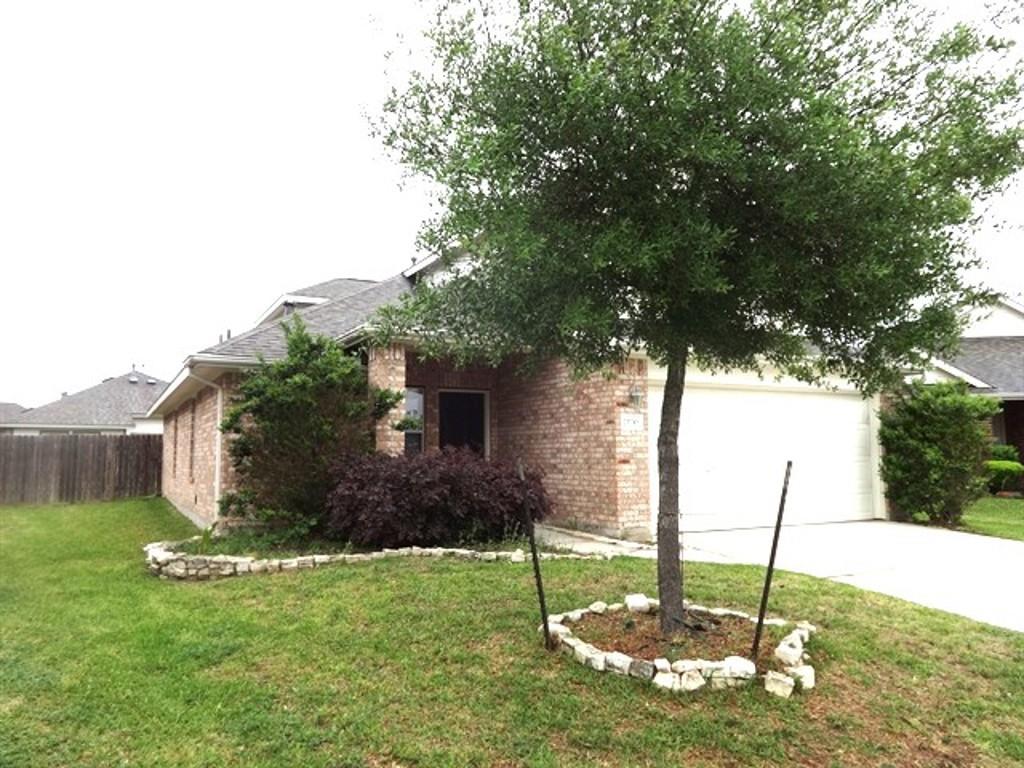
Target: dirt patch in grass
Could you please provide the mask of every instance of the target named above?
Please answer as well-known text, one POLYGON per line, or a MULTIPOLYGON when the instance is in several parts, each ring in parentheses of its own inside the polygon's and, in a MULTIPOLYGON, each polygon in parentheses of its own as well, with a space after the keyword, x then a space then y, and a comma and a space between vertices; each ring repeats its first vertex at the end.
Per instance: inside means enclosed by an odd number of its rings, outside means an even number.
MULTIPOLYGON (((702 620, 708 627, 707 631, 687 630, 667 638, 661 631, 657 614, 590 614, 573 627, 574 634, 604 651, 616 651, 638 658, 649 660, 661 657, 674 661, 678 659, 693 659, 720 660, 732 655, 749 657, 756 625, 748 620, 732 616, 716 617, 708 614, 690 612, 692 617, 702 620)), ((778 627, 765 627, 760 646, 757 662, 758 668, 776 668, 773 651, 784 633, 778 627)))

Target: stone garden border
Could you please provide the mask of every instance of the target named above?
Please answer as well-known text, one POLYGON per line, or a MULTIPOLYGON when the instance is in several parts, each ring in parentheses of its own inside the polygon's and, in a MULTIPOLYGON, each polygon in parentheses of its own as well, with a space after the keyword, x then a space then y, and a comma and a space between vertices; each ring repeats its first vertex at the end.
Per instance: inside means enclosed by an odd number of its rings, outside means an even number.
MULTIPOLYGON (((293 558, 267 559, 244 556, 216 555, 197 555, 175 550, 179 546, 187 541, 201 540, 201 535, 186 540, 153 542, 143 547, 147 567, 151 573, 163 579, 198 581, 247 575, 311 569, 397 557, 448 557, 471 561, 525 563, 528 559, 523 550, 503 551, 480 551, 462 548, 423 548, 414 546, 394 549, 390 548, 366 553, 316 554, 293 558)), ((541 552, 538 556, 543 560, 569 559, 574 560, 607 560, 618 555, 610 554, 586 555, 574 553, 541 552)))
MULTIPOLYGON (((549 630, 563 652, 573 656, 576 661, 594 670, 637 678, 651 683, 656 687, 675 692, 692 692, 709 685, 712 690, 746 686, 758 676, 754 662, 746 657, 730 656, 720 661, 709 661, 702 659, 685 659, 670 663, 665 657, 649 661, 615 651, 604 651, 574 636, 568 625, 578 622, 588 614, 600 614, 627 611, 635 613, 656 613, 660 606, 659 601, 638 593, 626 595, 623 603, 608 604, 598 601, 585 608, 562 614, 552 614, 548 616, 549 630)), ((774 655, 784 666, 785 674, 769 670, 763 677, 765 689, 775 695, 788 699, 796 688, 806 691, 815 687, 815 669, 807 663, 809 657, 803 650, 818 629, 813 625, 802 620, 776 647, 774 655)), ((757 618, 743 612, 725 608, 709 608, 684 601, 687 609, 715 616, 736 616, 756 624, 757 618)), ((785 619, 772 618, 764 620, 766 625, 784 627, 790 625, 785 619)))

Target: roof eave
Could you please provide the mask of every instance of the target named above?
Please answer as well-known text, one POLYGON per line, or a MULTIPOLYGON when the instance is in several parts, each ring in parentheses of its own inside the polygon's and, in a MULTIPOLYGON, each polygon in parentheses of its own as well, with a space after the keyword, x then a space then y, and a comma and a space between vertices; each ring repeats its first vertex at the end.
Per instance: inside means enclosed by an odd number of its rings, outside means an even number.
POLYGON ((256 321, 255 326, 261 325, 279 309, 286 304, 291 303, 313 304, 314 305, 325 303, 329 299, 322 297, 317 297, 300 294, 282 294, 260 316, 256 321))
POLYGON ((197 354, 187 357, 182 368, 145 414, 145 418, 154 418, 166 415, 164 408, 169 401, 173 401, 174 397, 189 380, 194 378, 193 369, 200 366, 227 370, 238 370, 252 367, 259 364, 259 359, 251 356, 230 356, 211 354, 197 354))
POLYGON ((939 359, 932 359, 931 364, 937 369, 966 383, 970 386, 978 389, 995 390, 996 388, 984 381, 959 368, 939 359))

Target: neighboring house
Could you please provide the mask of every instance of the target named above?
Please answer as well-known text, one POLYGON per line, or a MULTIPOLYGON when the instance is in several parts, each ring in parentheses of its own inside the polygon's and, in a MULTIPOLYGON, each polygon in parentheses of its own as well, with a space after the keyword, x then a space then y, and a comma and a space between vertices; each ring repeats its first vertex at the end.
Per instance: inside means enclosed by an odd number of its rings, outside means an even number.
POLYGON ((956 379, 966 382, 975 393, 997 398, 1002 402, 1003 411, 993 419, 992 430, 996 440, 1017 446, 1024 456, 1024 305, 1004 298, 991 309, 978 314, 962 338, 959 353, 949 361, 934 361, 935 369, 929 373, 929 380, 956 379))
POLYGON ((26 436, 57 433, 103 434, 162 433, 163 419, 146 417, 147 412, 168 384, 136 370, 123 375, 109 378, 97 385, 73 394, 65 394, 58 400, 36 408, 24 409, 15 414, 0 413, 0 432, 26 436))
MULTIPOLYGON (((372 384, 406 392, 405 402, 375 430, 378 449, 394 453, 429 450, 448 445, 467 445, 490 457, 522 461, 542 471, 558 520, 602 533, 650 539, 654 533, 657 493, 656 440, 666 371, 642 354, 633 355, 614 376, 574 380, 566 364, 554 360, 524 376, 511 361, 496 367, 457 368, 443 361, 419 361, 413 343, 377 348, 368 343, 369 326, 377 309, 395 301, 417 281, 437 277, 439 264, 430 258, 383 282, 336 280, 282 295, 264 314, 253 329, 191 355, 148 414, 164 420, 163 493, 180 511, 202 525, 216 520, 219 499, 234 483, 225 437, 217 429, 241 373, 262 358, 272 360, 286 354, 280 318, 298 312, 311 332, 328 335, 361 352, 372 384), (391 428, 407 412, 422 416, 422 430, 401 432, 391 428)), ((847 382, 833 380, 834 389, 815 388, 794 380, 740 373, 713 375, 695 369, 687 373, 680 441, 683 527, 688 530, 762 526, 773 524, 787 459, 795 462, 785 518, 791 523, 872 519, 886 515, 878 469, 877 399, 865 399, 847 382)))
POLYGON ((15 403, 8 403, 0 402, 0 424, 4 423, 9 418, 15 417, 26 410, 28 410, 25 407, 15 403))

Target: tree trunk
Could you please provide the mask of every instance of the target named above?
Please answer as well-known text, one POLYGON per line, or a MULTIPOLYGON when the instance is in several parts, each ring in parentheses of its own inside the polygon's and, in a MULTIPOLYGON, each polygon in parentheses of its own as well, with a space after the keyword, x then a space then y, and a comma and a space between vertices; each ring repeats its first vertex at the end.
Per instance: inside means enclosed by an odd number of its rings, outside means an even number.
POLYGON ((659 498, 657 531, 659 610, 661 631, 666 634, 673 634, 684 628, 685 616, 683 605, 682 572, 680 557, 679 509, 679 460, 678 449, 681 403, 684 390, 687 356, 685 349, 679 356, 669 360, 663 398, 658 445, 659 498))

